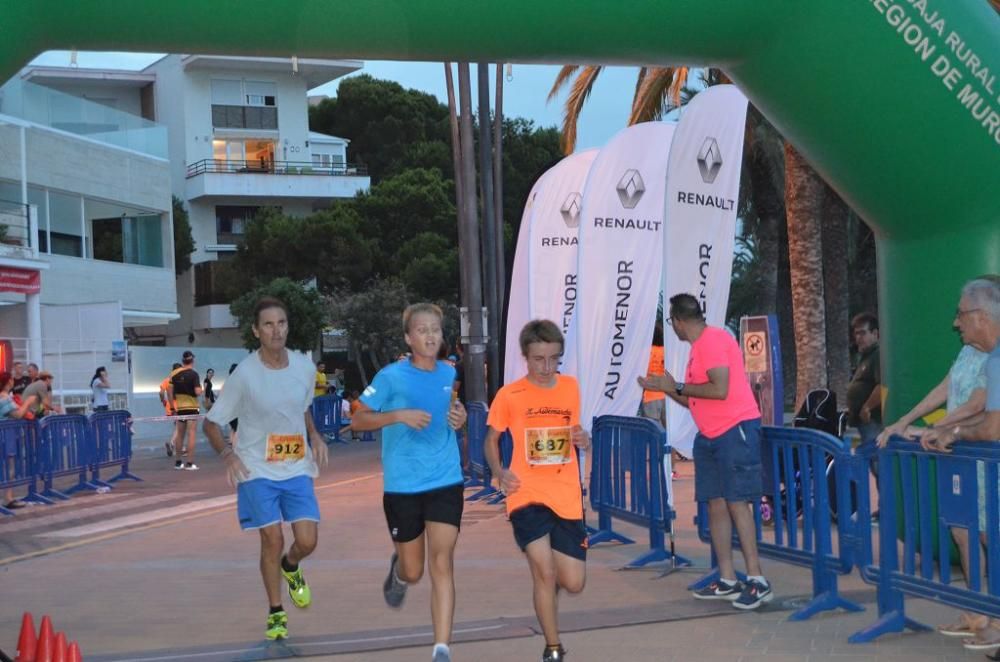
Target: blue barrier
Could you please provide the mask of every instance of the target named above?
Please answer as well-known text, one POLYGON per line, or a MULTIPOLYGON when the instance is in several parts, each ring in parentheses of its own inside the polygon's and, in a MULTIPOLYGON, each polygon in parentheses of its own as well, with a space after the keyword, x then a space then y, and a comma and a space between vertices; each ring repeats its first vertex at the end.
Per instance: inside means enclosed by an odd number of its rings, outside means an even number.
POLYGON ((124 410, 112 410, 114 411, 96 412, 89 417, 90 451, 89 467, 91 472, 90 484, 108 487, 113 483, 124 478, 139 481, 143 480, 128 470, 132 454, 132 435, 130 426, 131 414, 124 410), (119 473, 104 481, 100 477, 100 469, 119 466, 119 473))
MULTIPOLYGON (((836 486, 836 513, 852 513, 852 493, 867 490, 867 477, 860 483, 848 444, 843 440, 819 431, 800 428, 784 428, 764 426, 761 435, 763 473, 767 480, 764 492, 773 495, 774 524, 767 537, 761 520, 759 503, 754 504, 757 545, 760 556, 812 569, 813 597, 808 604, 791 615, 789 620, 804 620, 819 612, 839 608, 851 611, 862 611, 863 607, 840 596, 838 590, 838 575, 851 573, 857 557, 857 521, 849 516, 839 518, 839 534, 835 544, 832 534, 837 520, 831 502, 830 485, 836 486)), ((707 504, 699 502, 697 519, 699 538, 704 542, 711 544, 707 504)), ((695 591, 719 577, 716 569, 688 587, 695 591)), ((733 548, 739 549, 739 538, 734 535, 733 548)), ((868 526, 867 518, 862 525, 868 526)))
POLYGON ((467 405, 467 420, 468 456, 469 476, 465 484, 465 488, 480 488, 477 492, 465 499, 469 501, 474 501, 499 494, 498 490, 492 486, 492 475, 484 454, 484 445, 487 429, 488 406, 482 402, 472 402, 467 405))
POLYGON ((97 489, 98 485, 89 482, 86 475, 89 468, 92 455, 87 417, 81 415, 55 415, 45 417, 40 424, 40 439, 37 469, 44 482, 43 496, 67 501, 71 493, 86 489, 97 489), (64 491, 54 489, 54 479, 59 477, 77 475, 78 481, 75 485, 64 491))
MULTIPOLYGON (((51 505, 53 501, 39 494, 38 487, 37 457, 39 440, 37 422, 30 420, 9 419, 0 421, 0 491, 27 486, 27 496, 22 499, 26 501, 51 505)), ((10 516, 15 514, 0 505, 0 514, 10 516)))
POLYGON ((690 561, 671 554, 665 547, 665 534, 671 531, 676 514, 669 504, 668 489, 664 472, 664 456, 669 450, 666 444, 666 435, 660 423, 645 418, 612 416, 602 416, 594 419, 592 431, 592 464, 590 480, 590 503, 598 518, 597 529, 587 538, 590 546, 613 541, 630 544, 635 541, 612 529, 612 517, 648 528, 650 551, 628 563, 626 568, 638 568, 650 563, 674 559, 677 566, 690 565, 690 561))
POLYGON ((347 443, 340 436, 342 414, 341 409, 341 398, 335 394, 314 397, 311 408, 314 424, 318 432, 326 438, 328 442, 347 443))
MULTIPOLYGON (((1000 618, 1000 540, 1000 513, 998 508, 997 491, 1000 457, 1000 442, 956 443, 948 455, 923 451, 917 443, 895 436, 878 454, 880 527, 878 565, 874 563, 871 531, 861 545, 861 576, 866 582, 877 585, 879 620, 849 638, 852 643, 869 642, 885 633, 930 629, 905 615, 905 596, 920 597, 950 606, 1000 618), (950 559, 951 527, 966 529, 969 538, 968 587, 953 586, 950 559), (932 485, 937 488, 938 501, 937 536, 932 535, 932 485), (983 567, 979 543, 981 534, 985 535, 988 575, 985 587, 981 579, 983 567), (903 534, 902 557, 896 535, 898 519, 897 511, 902 513, 903 534), (985 499, 985 532, 979 521, 979 501, 985 499), (897 494, 897 464, 899 477, 897 494)), ((870 516, 870 500, 866 493, 859 501, 858 520, 870 516)))

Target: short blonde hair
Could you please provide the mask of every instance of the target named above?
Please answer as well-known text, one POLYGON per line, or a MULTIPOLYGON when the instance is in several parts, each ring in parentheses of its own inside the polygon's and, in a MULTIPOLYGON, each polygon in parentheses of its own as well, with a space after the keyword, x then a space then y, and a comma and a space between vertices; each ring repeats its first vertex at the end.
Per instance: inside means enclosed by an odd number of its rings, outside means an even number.
POLYGON ((417 314, 426 313, 435 315, 439 320, 443 322, 443 312, 437 305, 430 303, 416 303, 408 306, 404 311, 402 317, 404 335, 409 332, 411 319, 417 314))
POLYGON ((559 343, 562 351, 565 345, 563 334, 557 325, 553 321, 542 319, 529 321, 522 329, 519 335, 519 342, 522 353, 522 355, 527 356, 529 345, 535 343, 559 343))

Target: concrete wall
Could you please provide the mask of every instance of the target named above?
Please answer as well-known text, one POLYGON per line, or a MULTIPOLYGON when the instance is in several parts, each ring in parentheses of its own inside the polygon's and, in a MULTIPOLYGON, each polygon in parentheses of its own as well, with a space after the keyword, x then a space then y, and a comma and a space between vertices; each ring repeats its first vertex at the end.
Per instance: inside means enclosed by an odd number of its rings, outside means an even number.
POLYGON ((46 304, 70 304, 85 301, 121 301, 123 308, 138 311, 173 313, 177 307, 177 297, 173 268, 161 268, 85 259, 56 255, 46 257, 51 265, 50 269, 42 271, 41 303, 46 304))

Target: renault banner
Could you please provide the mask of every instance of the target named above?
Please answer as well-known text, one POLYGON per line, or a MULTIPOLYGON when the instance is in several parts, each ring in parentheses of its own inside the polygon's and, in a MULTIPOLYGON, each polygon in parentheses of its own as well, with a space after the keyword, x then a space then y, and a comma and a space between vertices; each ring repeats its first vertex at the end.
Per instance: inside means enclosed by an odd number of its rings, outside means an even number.
POLYGON ((676 123, 651 122, 635 125, 617 133, 599 153, 591 166, 583 196, 578 254, 578 299, 575 319, 576 365, 565 370, 580 379, 582 422, 588 428, 593 416, 606 414, 635 416, 643 393, 635 378, 646 373, 661 281, 664 199, 667 164, 676 123))
MULTIPOLYGON (((735 236, 736 208, 739 191, 747 106, 746 97, 733 85, 712 86, 697 94, 687 106, 679 122, 671 151, 666 184, 666 224, 663 247, 663 289, 665 310, 669 310, 669 297, 686 291, 699 299, 709 325, 724 326, 728 301, 735 236)), ((667 415, 668 443, 686 456, 691 456, 695 427, 688 411, 668 398, 667 415)), ((680 341, 670 329, 665 329, 665 368, 680 382, 684 382, 690 344, 680 341)))
POLYGON ((531 318, 529 286, 531 278, 529 270, 529 246, 533 213, 535 202, 541 191, 548 172, 537 179, 528 196, 522 216, 517 239, 510 283, 506 324, 506 336, 504 360, 504 385, 520 379, 528 373, 518 342, 520 330, 531 318))
MULTIPOLYGON (((579 291, 577 279, 578 232, 582 207, 582 194, 588 173, 599 150, 593 149, 574 154, 563 159, 545 174, 545 186, 535 201, 531 227, 530 260, 531 319, 551 319, 562 329, 565 338, 576 309, 579 291)), ((564 356, 573 353, 573 346, 566 344, 564 356)))

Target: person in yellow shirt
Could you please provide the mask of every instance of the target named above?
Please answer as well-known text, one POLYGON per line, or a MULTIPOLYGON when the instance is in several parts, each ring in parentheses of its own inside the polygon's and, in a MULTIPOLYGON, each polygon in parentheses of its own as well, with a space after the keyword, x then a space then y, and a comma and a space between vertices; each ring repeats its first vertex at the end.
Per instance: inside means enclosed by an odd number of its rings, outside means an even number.
POLYGON ((533 320, 520 332, 519 343, 527 363, 528 375, 500 389, 490 407, 484 453, 493 475, 499 477, 500 489, 506 496, 506 506, 516 542, 526 556, 534 584, 534 608, 546 642, 541 662, 561 662, 566 656, 558 631, 558 589, 575 594, 583 590, 586 578, 587 535, 583 515, 583 501, 577 450, 590 448, 590 437, 580 425, 580 394, 576 378, 557 373, 564 346, 564 339, 557 325, 547 320, 533 320), (502 468, 498 444, 501 433, 510 431, 514 447, 510 468, 502 468))
POLYGON ((325 363, 321 361, 316 364, 316 372, 314 388, 314 397, 327 395, 328 387, 328 380, 325 371, 325 363))

